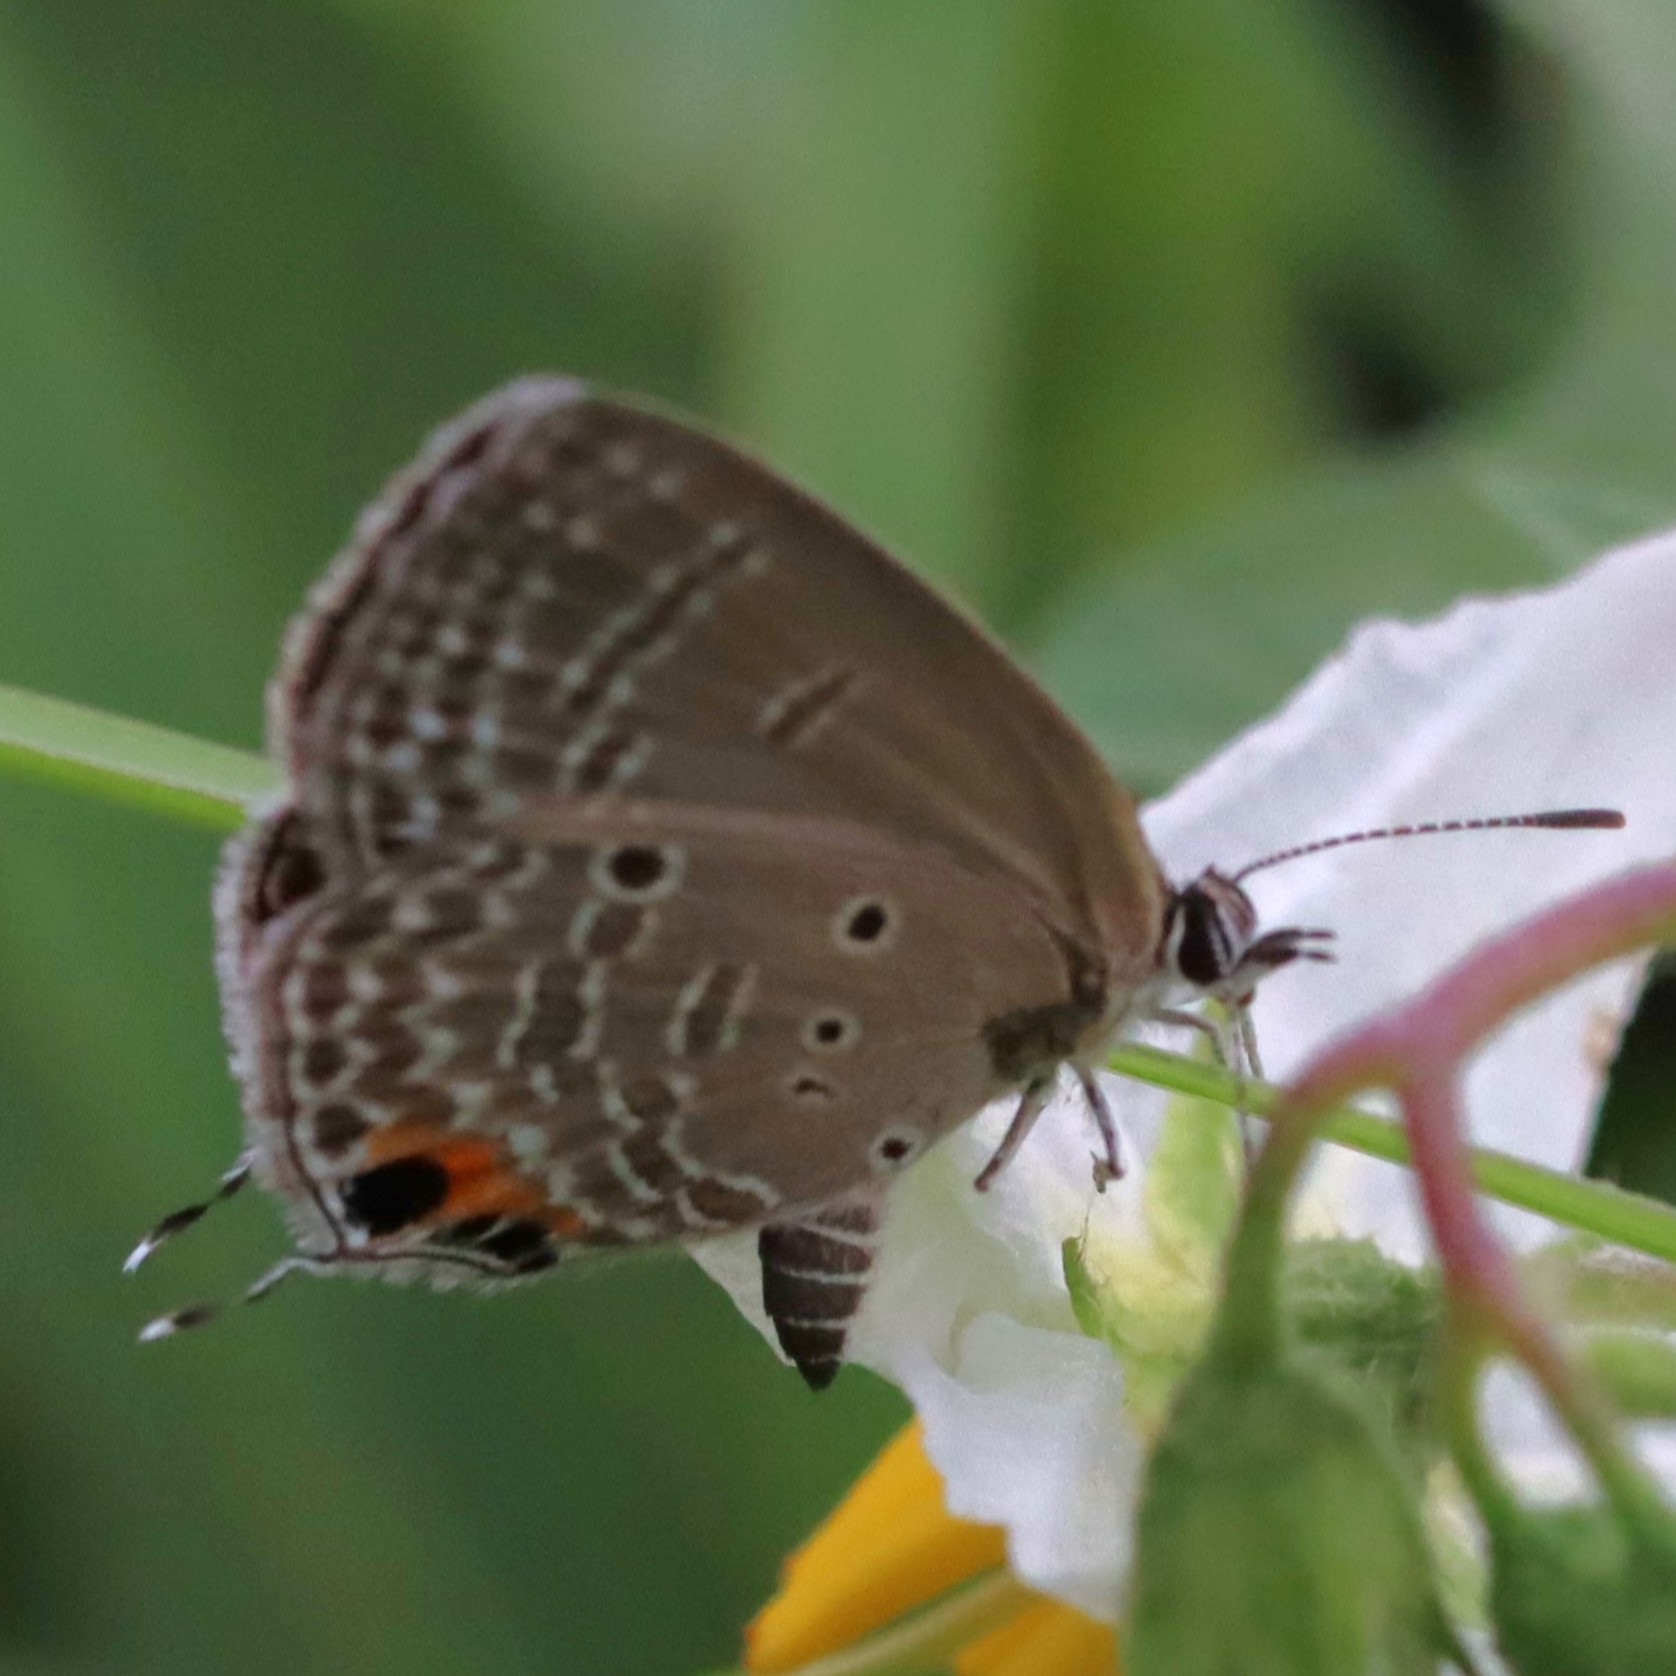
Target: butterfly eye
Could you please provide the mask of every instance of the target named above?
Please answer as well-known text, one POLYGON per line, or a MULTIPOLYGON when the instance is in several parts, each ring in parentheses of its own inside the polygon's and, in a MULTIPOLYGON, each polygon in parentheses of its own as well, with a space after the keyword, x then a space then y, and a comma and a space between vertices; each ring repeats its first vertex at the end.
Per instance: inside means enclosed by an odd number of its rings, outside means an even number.
POLYGON ((1165 960, 1185 982, 1197 988, 1211 988, 1229 976, 1243 959, 1256 927, 1256 914, 1249 899, 1237 884, 1210 870, 1177 892, 1172 903, 1165 933, 1165 960))
POLYGON ((1176 942, 1174 963, 1179 974, 1188 982, 1198 987, 1209 987, 1228 970, 1227 951, 1213 905, 1197 892, 1188 892, 1181 901, 1179 935, 1176 942))

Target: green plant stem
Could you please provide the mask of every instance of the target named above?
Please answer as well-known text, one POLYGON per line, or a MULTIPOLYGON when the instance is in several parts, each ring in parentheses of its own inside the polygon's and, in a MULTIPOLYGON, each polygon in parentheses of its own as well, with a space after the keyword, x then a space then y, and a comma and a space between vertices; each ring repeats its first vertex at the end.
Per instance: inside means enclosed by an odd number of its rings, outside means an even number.
MULTIPOLYGON (((1289 1200, 1319 1126, 1294 1118, 1273 1126, 1251 1167, 1226 1262, 1224 1298, 1216 1316, 1213 1347, 1225 1366, 1235 1362, 1249 1368, 1269 1367, 1278 1363, 1284 1328, 1281 1299, 1289 1200)), ((1242 1109, 1251 1108, 1248 1090, 1239 1090, 1242 1109)))
POLYGON ((227 832, 239 827, 249 806, 275 787, 277 777, 272 766, 262 757, 59 699, 0 685, 0 770, 21 778, 54 783, 110 801, 141 807, 181 822, 227 832))
POLYGON ((1478 1504, 1508 1514, 1514 1510, 1515 1500, 1485 1443, 1479 1421, 1477 1392, 1484 1363, 1497 1346, 1493 1333, 1486 1333, 1483 1322, 1457 1308, 1448 1314, 1436 1361, 1436 1375, 1432 1395, 1433 1409, 1467 1490, 1478 1504))
MULTIPOLYGON (((1534 1212, 1562 1226, 1668 1262, 1676 1262, 1676 1208, 1604 1183, 1560 1173, 1495 1150, 1476 1148, 1472 1153, 1474 1180, 1481 1191, 1502 1202, 1534 1212)), ((1280 1094, 1273 1086, 1240 1079, 1221 1068, 1140 1045, 1125 1045, 1108 1060, 1111 1070, 1171 1091, 1245 1109, 1261 1119, 1273 1111, 1280 1094)), ((1323 1139, 1369 1155, 1407 1166, 1410 1152, 1399 1122, 1345 1106, 1333 1112, 1319 1131, 1323 1139)))

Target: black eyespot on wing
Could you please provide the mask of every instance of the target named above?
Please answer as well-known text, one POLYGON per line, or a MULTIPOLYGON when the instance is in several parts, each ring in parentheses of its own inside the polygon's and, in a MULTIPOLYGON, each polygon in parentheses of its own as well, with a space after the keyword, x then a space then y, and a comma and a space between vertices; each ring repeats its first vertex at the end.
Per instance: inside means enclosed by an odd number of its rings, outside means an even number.
POLYGON ((340 1197, 345 1216, 373 1236, 391 1234, 411 1225, 439 1208, 447 1198, 450 1178, 444 1166, 423 1155, 415 1155, 380 1165, 351 1177, 341 1188, 340 1197))
POLYGON ((324 868, 316 849, 309 843, 302 818, 294 811, 283 816, 268 834, 255 870, 255 883, 250 907, 257 924, 264 924, 320 890, 326 882, 324 868))
POLYGON ((802 1033, 802 1040, 806 1046, 818 1052, 834 1051, 852 1048, 861 1037, 861 1025, 854 1015, 839 1011, 815 1014, 806 1020, 802 1033))
POLYGON ((831 924, 831 933, 835 947, 847 953, 869 955, 880 953, 893 946, 900 932, 902 915, 898 906, 887 898, 869 893, 853 897, 841 903, 831 924))
POLYGON ((679 889, 686 862, 685 852, 679 846, 630 842, 606 845, 595 852, 590 863, 590 877, 597 890, 608 899, 633 903, 654 902, 673 894, 679 889))
POLYGON ((529 1220, 512 1221, 494 1233, 480 1240, 478 1248, 492 1257, 515 1266, 547 1249, 547 1231, 540 1223, 529 1220))
POLYGON ((625 845, 612 852, 607 864, 613 879, 624 891, 639 892, 650 889, 661 881, 667 867, 661 851, 652 845, 625 845))
POLYGON ((864 944, 876 942, 886 929, 888 921, 887 911, 881 903, 871 902, 853 909, 846 922, 844 930, 851 941, 864 944))
POLYGON ((887 1163, 900 1163, 906 1161, 914 1151, 915 1145, 912 1139, 906 1136, 892 1133, 881 1137, 876 1144, 877 1151, 880 1158, 887 1163))

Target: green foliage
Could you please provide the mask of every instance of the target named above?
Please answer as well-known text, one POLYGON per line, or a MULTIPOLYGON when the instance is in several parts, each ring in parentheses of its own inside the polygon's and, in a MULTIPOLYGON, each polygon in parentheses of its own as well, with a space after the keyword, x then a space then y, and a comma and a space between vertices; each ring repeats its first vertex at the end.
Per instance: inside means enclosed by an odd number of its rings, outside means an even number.
POLYGON ((1490 1498, 1482 1507, 1490 1536, 1493 1565, 1492 1603, 1500 1647, 1520 1676, 1654 1676, 1676 1665, 1676 1519, 1627 1521, 1606 1506, 1574 1507, 1535 1512, 1490 1498))

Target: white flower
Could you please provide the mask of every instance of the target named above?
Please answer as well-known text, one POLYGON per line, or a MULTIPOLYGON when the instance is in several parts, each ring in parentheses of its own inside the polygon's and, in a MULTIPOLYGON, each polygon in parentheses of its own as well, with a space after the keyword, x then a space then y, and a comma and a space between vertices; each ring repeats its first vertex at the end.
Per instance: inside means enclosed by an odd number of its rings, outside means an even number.
MULTIPOLYGON (((1259 875, 1251 886, 1265 926, 1324 926, 1336 932, 1339 965, 1286 968, 1260 990, 1254 1016, 1269 1076, 1282 1079, 1331 1037, 1406 997, 1490 933, 1593 882, 1676 849, 1676 535, 1612 553, 1555 589, 1464 603, 1427 625, 1367 624, 1271 719, 1253 728, 1143 816, 1148 835, 1172 877, 1184 881, 1209 862, 1228 868, 1307 839, 1393 823, 1585 805, 1617 806, 1629 817, 1624 832, 1507 832, 1391 843, 1313 856, 1259 875)), ((898 1384, 914 1403, 954 1514, 1006 1527, 1012 1568, 1029 1584, 1106 1619, 1116 1610, 1131 1555, 1133 1505, 1145 1451, 1116 1357, 1077 1329, 1061 1270, 1060 1241, 1087 1228, 1093 1260, 1105 1252, 1132 1286, 1193 1286, 1189 1258, 1160 1249, 1143 1209, 1143 1165, 1101 1197, 1090 1186, 1090 1138, 1079 1099, 1062 1097, 987 1196, 970 1188, 1009 1114, 994 1109, 941 1146, 898 1185, 876 1283, 852 1340, 853 1357, 898 1384)), ((1639 986, 1640 963, 1627 962, 1574 983, 1513 1023, 1477 1057, 1467 1083, 1472 1139, 1563 1169, 1579 1165, 1603 1081, 1603 1057, 1639 986)), ((1310 1213, 1410 1261, 1426 1250, 1407 1172, 1328 1147, 1313 1172, 1310 1213)), ((700 1254, 754 1320, 762 1321, 754 1245, 724 1241, 700 1254)), ((1145 1154, 1161 1124, 1162 1094, 1116 1080, 1109 1086, 1123 1126, 1145 1154)), ((1546 1226, 1507 1212, 1501 1224, 1528 1242, 1546 1226)))

